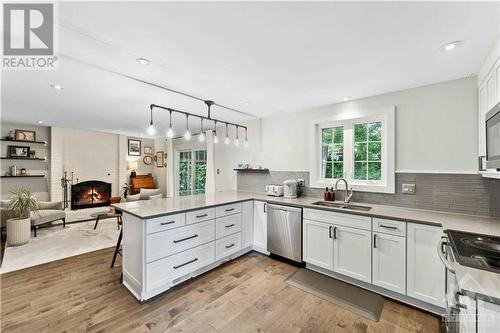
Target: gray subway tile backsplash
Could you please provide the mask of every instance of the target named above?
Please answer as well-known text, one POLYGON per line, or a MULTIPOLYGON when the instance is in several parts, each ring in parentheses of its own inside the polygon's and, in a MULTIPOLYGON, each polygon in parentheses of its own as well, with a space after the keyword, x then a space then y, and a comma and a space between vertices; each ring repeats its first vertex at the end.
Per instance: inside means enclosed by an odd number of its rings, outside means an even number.
MULTIPOLYGON (((475 215, 500 217, 500 180, 483 178, 479 175, 465 174, 437 174, 415 173, 397 173, 396 178, 396 194, 361 192, 355 192, 352 201, 399 206, 404 207, 435 210, 475 215), (416 183, 416 194, 410 195, 401 193, 401 187, 403 183, 416 183)), ((237 178, 237 186, 238 190, 257 192, 264 192, 266 184, 282 184, 284 180, 302 178, 306 182, 302 193, 308 196, 322 198, 324 189, 309 188, 309 172, 270 171, 269 173, 249 173, 239 172, 237 178)), ((337 195, 338 200, 343 200, 343 194, 341 190, 337 195)))

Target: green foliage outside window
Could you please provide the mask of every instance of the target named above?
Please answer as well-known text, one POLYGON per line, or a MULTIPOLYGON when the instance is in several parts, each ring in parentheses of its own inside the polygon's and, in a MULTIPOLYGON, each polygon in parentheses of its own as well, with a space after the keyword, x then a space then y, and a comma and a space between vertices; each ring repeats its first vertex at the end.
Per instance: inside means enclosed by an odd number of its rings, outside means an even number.
POLYGON ((322 131, 322 174, 323 178, 333 178, 335 179, 342 178, 344 173, 343 138, 344 130, 343 132, 343 127, 335 127, 333 128, 324 128, 322 131))
POLYGON ((381 160, 382 158, 382 131, 381 122, 375 122, 371 123, 354 124, 354 179, 363 180, 381 180, 382 176, 381 160))

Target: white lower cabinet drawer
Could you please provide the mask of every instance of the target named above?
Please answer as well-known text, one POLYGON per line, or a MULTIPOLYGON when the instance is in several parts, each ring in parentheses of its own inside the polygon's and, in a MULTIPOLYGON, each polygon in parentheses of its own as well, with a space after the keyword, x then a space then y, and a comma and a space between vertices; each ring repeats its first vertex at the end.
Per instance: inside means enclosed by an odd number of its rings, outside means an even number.
POLYGON ((198 223, 204 221, 210 220, 215 218, 215 208, 205 208, 207 209, 203 209, 192 211, 190 211, 186 213, 186 224, 193 224, 198 223))
POLYGON ((185 225, 185 213, 179 213, 181 214, 176 214, 164 216, 148 219, 146 221, 146 233, 149 234, 153 233, 167 230, 183 226, 185 225))
POLYGON ((241 214, 235 214, 229 216, 218 218, 216 220, 216 239, 218 239, 241 231, 241 214))
POLYGON ((240 203, 236 203, 232 204, 224 205, 216 207, 216 217, 220 217, 234 214, 239 213, 241 213, 242 208, 242 204, 240 203))
POLYGON ((150 262, 200 245, 215 240, 215 220, 203 222, 197 224, 157 233, 151 234, 146 236, 146 262, 150 262))
POLYGON ((241 250, 241 232, 223 238, 216 241, 216 260, 219 260, 241 250))
POLYGON ((377 218, 373 218, 373 231, 382 233, 395 235, 400 236, 406 236, 406 222, 400 221, 392 220, 377 218))
POLYGON ((191 273, 214 262, 215 250, 215 246, 214 242, 210 242, 210 243, 185 251, 163 259, 150 263, 146 265, 146 287, 147 291, 151 291, 157 288, 162 287, 167 285, 170 286, 174 280, 191 273))

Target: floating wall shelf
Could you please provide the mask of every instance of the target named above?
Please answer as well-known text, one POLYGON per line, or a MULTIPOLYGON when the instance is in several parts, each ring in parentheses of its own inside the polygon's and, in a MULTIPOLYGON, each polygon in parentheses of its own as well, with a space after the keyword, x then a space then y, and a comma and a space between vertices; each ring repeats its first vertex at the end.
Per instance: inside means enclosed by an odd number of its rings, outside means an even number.
POLYGON ((45 145, 48 143, 45 141, 37 141, 19 140, 11 140, 7 139, 3 138, 5 139, 0 139, 0 141, 6 142, 21 143, 41 144, 45 145))
POLYGON ((0 176, 0 178, 42 178, 47 177, 44 175, 25 175, 11 176, 7 176, 3 175, 5 176, 0 176))
POLYGON ((25 160, 42 161, 46 161, 46 159, 44 158, 39 158, 21 157, 0 157, 0 159, 11 160, 25 160))
POLYGON ((266 168, 264 169, 255 169, 241 168, 237 168, 232 170, 239 172, 249 172, 264 173, 268 173, 269 171, 270 170, 266 168))

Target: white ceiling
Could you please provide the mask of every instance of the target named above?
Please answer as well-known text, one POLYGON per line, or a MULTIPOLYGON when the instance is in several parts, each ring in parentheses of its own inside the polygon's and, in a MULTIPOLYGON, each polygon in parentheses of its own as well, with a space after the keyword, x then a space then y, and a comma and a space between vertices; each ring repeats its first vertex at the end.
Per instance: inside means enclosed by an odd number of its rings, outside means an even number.
MULTIPOLYGON (((202 114, 207 109, 204 104, 135 80, 130 77, 175 89, 249 113, 257 117, 265 117, 327 104, 340 102, 345 95, 357 98, 463 77, 477 72, 499 35, 499 2, 256 2, 252 3, 236 2, 170 2, 67 2, 59 4, 60 66, 58 71, 2 71, 2 121, 30 123, 41 120, 48 125, 100 130, 135 135, 144 134, 149 121, 148 104, 155 103, 202 114), (453 40, 464 40, 465 44, 450 52, 439 51, 440 45, 453 40), (152 60, 149 66, 140 65, 135 60, 138 56, 152 60), (51 90, 50 83, 65 86, 63 91, 51 90)), ((243 122, 252 118, 214 106, 213 117, 243 122)), ((185 118, 173 120, 181 131, 185 118)), ((166 126, 167 113, 162 116, 162 132, 166 126)))

